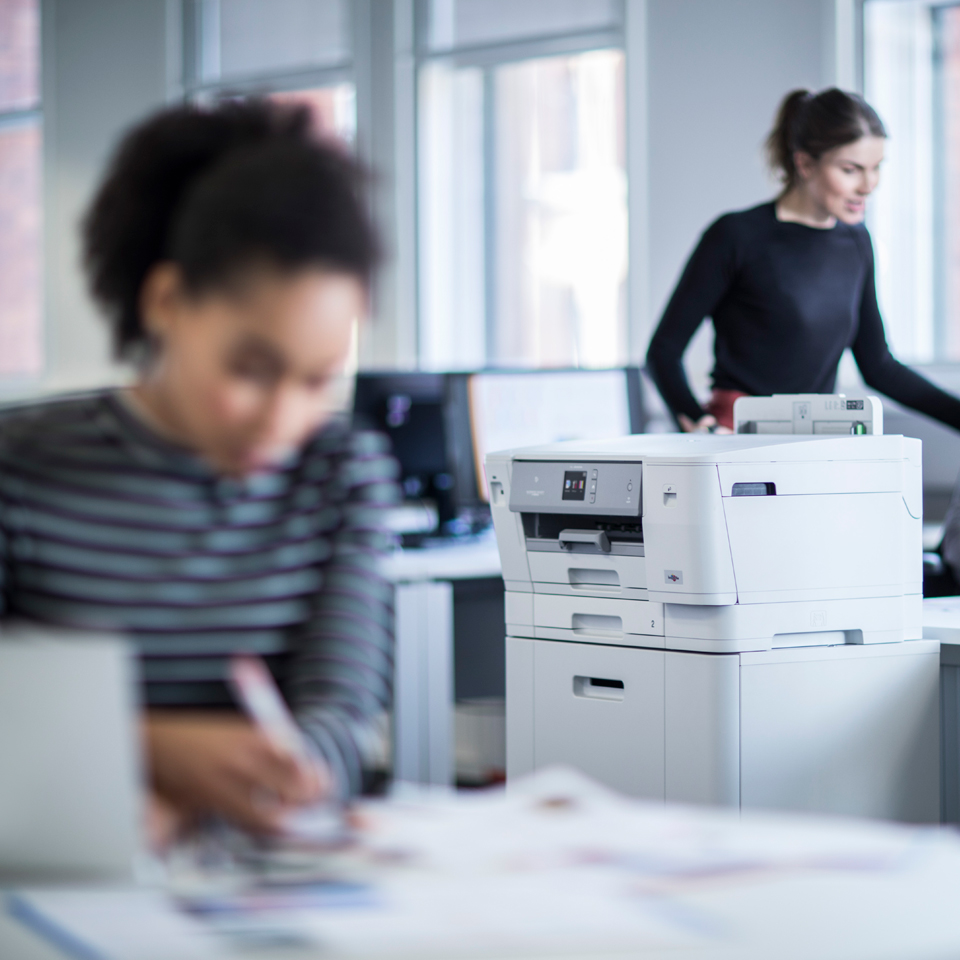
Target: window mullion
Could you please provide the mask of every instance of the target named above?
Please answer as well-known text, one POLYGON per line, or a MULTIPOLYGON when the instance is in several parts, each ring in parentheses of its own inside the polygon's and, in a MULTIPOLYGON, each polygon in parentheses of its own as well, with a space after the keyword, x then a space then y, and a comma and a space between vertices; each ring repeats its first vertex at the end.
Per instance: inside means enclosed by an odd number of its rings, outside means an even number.
POLYGON ((497 154, 496 131, 496 69, 488 66, 483 72, 483 105, 482 128, 483 155, 484 279, 485 354, 488 366, 499 359, 499 339, 497 325, 498 308, 497 285, 497 154))

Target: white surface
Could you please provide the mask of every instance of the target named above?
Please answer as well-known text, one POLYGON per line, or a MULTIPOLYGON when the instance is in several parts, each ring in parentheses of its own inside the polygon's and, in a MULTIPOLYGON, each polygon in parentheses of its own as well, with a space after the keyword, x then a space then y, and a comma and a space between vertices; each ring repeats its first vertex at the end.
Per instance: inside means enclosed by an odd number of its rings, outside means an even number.
POLYGON ((939 684, 940 680, 939 643, 917 640, 910 643, 800 649, 742 656, 740 675, 740 781, 742 806, 822 812, 934 823, 940 820, 939 684))
POLYGON ((741 797, 741 739, 740 658, 669 651, 665 655, 664 689, 665 711, 665 797, 675 801, 739 806, 741 797))
POLYGON ((0 871, 61 875, 130 877, 138 850, 140 819, 138 748, 133 699, 132 665, 126 644, 118 637, 79 635, 38 628, 7 629, 0 636, 0 871))
POLYGON ((505 639, 506 681, 506 768, 508 784, 535 769, 534 729, 535 703, 533 695, 535 672, 535 651, 538 645, 535 640, 512 637, 508 635, 505 639))
POLYGON ((464 543, 454 543, 417 549, 404 549, 398 550, 384 558, 381 568, 384 577, 396 583, 429 580, 475 579, 500 576, 501 571, 500 560, 495 538, 491 532, 464 543))
POLYGON ((734 428, 737 433, 750 421, 754 426, 753 432, 760 434, 828 434, 849 435, 855 422, 863 424, 866 434, 883 434, 883 410, 881 400, 874 396, 854 396, 814 394, 797 394, 766 397, 740 397, 735 401, 733 410, 734 428), (852 409, 858 405, 861 409, 852 409))
MULTIPOLYGON (((491 506, 507 588, 549 594, 551 584, 585 587, 584 592, 603 597, 602 585, 577 584, 573 569, 603 568, 622 588, 647 589, 645 600, 707 608, 706 616, 722 617, 730 606, 767 604, 762 635, 739 633, 718 638, 705 622, 702 636, 681 635, 684 640, 748 640, 769 647, 777 634, 849 632, 848 641, 885 641, 920 638, 921 546, 921 488, 919 443, 897 436, 821 437, 740 435, 699 437, 642 435, 589 443, 563 443, 491 456, 487 466, 496 495, 491 506), (570 462, 599 470, 602 486, 606 467, 642 463, 644 557, 629 557, 580 546, 576 552, 528 550, 519 510, 590 516, 591 506, 562 500, 557 479, 570 462), (903 599, 902 608, 886 628, 877 624, 862 602, 870 598, 903 599), (750 479, 777 483, 777 496, 731 497, 733 483, 750 479), (514 463, 524 463, 522 488, 513 490, 514 463), (811 603, 798 625, 796 601, 811 603), (544 462, 544 469, 532 477, 526 464, 544 462), (853 600, 849 609, 828 601, 853 600)), ((673 643, 667 628, 666 647, 711 650, 710 645, 673 643)), ((739 628, 755 631, 756 617, 744 619, 739 628)), ((718 644, 717 653, 732 649, 718 644)))
MULTIPOLYGON (((897 436, 638 436, 588 443, 566 443, 490 455, 487 466, 494 495, 491 507, 508 589, 507 727, 508 777, 554 762, 569 762, 617 787, 650 798, 795 808, 930 821, 939 815, 937 652, 923 645, 921 619, 921 480, 919 443, 897 436), (567 469, 587 471, 596 487, 624 488, 622 466, 630 464, 632 486, 642 463, 643 556, 626 556, 584 544, 562 551, 543 537, 527 542, 521 511, 570 516, 572 524, 608 513, 609 507, 562 499, 562 483, 567 469), (587 702, 571 693, 577 663, 616 657, 631 680, 620 703, 587 702), (630 685, 667 714, 640 722, 631 712, 636 701, 630 685), (776 496, 732 496, 735 483, 775 483, 776 496), (653 752, 661 756, 659 781, 647 777, 653 752), (736 654, 729 669, 720 668, 723 654, 736 654), (718 656, 711 667, 697 653, 718 656)), ((613 514, 637 522, 625 504, 613 514)))
POLYGON ((458 701, 455 707, 455 760, 457 780, 469 783, 486 784, 502 781, 506 769, 505 750, 505 705, 503 697, 480 697, 458 701))
POLYGON ((631 429, 626 374, 624 370, 579 370, 575 371, 539 371, 527 373, 479 373, 471 377, 469 383, 470 411, 473 428, 474 452, 478 470, 478 487, 483 498, 487 498, 487 486, 483 473, 483 463, 488 452, 566 440, 597 440, 629 434, 631 429))
POLYGON ((453 782, 453 719, 454 697, 453 666, 453 596, 451 583, 426 581, 419 583, 400 583, 395 592, 396 637, 394 699, 394 777, 400 780, 443 785, 453 782))
MULTIPOLYGON (((535 769, 559 763, 569 764, 613 788, 634 796, 662 799, 664 795, 664 652, 576 643, 537 641, 534 645, 534 684, 525 694, 533 700, 533 753, 535 769), (597 678, 623 682, 623 700, 613 700, 577 695, 576 677, 597 678)), ((508 643, 520 642, 508 637, 508 643)))
POLYGON ((500 577, 499 555, 492 531, 466 542, 418 549, 397 550, 382 561, 381 572, 395 584, 395 618, 396 660, 394 680, 394 773, 397 778, 413 782, 451 784, 454 777, 453 593, 451 580, 500 577))
POLYGON ((555 763, 567 763, 630 795, 651 799, 889 818, 913 822, 939 822, 940 813, 939 726, 939 645, 935 640, 890 644, 790 648, 754 653, 721 655, 527 639, 507 637, 507 772, 510 779, 555 763), (590 699, 576 695, 578 675, 624 682, 620 700, 590 699))
MULTIPOLYGON (((960 898, 960 843, 952 833, 867 822, 732 813, 674 806, 665 809, 623 800, 566 771, 548 771, 504 794, 417 798, 365 805, 364 834, 358 860, 382 864, 371 876, 374 894, 364 907, 247 911, 214 927, 177 916, 162 896, 141 891, 75 890, 29 892, 24 897, 48 925, 78 936, 92 954, 119 960, 157 960, 161 957, 415 957, 619 956, 684 958, 690 960, 930 960, 960 955, 956 905, 960 898), (302 948, 290 952, 256 948, 257 934, 297 938, 302 948)), ((48 960, 62 956, 5 917, 0 920, 0 955, 13 960, 48 960)))
POLYGON ((948 597, 944 598, 930 598, 924 599, 922 607, 923 625, 923 633, 924 637, 951 643, 960 643, 960 597, 948 597))

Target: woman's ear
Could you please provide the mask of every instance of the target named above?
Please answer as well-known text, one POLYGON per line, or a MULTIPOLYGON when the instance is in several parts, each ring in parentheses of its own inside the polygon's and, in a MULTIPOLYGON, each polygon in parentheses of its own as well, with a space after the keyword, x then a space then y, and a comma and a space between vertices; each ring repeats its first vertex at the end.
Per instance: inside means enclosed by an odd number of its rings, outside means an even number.
POLYGON ((806 181, 810 179, 815 173, 817 162, 811 155, 803 151, 795 151, 793 155, 794 165, 797 172, 801 180, 806 181))
POLYGON ((176 322, 183 300, 183 281, 180 268, 172 262, 162 262, 153 266, 148 273, 142 285, 140 295, 140 313, 145 331, 152 340, 161 341, 176 322))

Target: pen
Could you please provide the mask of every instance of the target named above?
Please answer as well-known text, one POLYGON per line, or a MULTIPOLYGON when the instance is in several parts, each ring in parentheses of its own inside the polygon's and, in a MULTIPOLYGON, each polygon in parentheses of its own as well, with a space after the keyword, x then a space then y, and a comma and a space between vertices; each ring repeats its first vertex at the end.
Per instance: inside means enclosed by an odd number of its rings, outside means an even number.
POLYGON ((276 748, 300 760, 312 762, 316 759, 278 689, 272 675, 260 657, 247 654, 238 654, 231 657, 229 674, 232 687, 244 710, 276 748))
MULTIPOLYGON (((330 775, 323 760, 302 733, 277 687, 272 675, 260 657, 247 654, 238 654, 231 657, 229 676, 235 695, 247 714, 275 747, 317 770, 322 782, 330 786, 330 775)), ((318 803, 288 812, 283 819, 283 831, 288 837, 314 844, 335 844, 343 838, 345 829, 342 807, 333 797, 328 798, 318 803)))

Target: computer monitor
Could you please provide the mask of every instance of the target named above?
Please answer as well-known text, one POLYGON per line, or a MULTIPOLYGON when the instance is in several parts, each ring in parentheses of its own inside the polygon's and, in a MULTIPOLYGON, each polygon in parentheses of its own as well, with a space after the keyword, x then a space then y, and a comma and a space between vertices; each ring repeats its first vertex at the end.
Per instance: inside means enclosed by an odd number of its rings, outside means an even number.
POLYGON ((448 375, 439 373, 366 372, 357 375, 353 419, 355 427, 381 431, 390 438, 394 454, 400 464, 402 485, 408 500, 429 500, 436 504, 439 524, 445 524, 456 516, 457 508, 447 439, 448 375))
POLYGON ((570 440, 595 440, 642 432, 645 426, 638 367, 590 370, 482 371, 470 376, 467 385, 476 491, 481 501, 489 501, 483 471, 484 456, 493 451, 570 440))
POLYGON ((468 373, 363 372, 357 378, 354 406, 354 425, 388 434, 401 468, 401 482, 408 500, 425 500, 435 503, 441 533, 465 533, 489 523, 488 499, 483 474, 483 457, 492 450, 572 439, 593 439, 642 432, 645 424, 638 367, 594 370, 490 370, 468 373))

